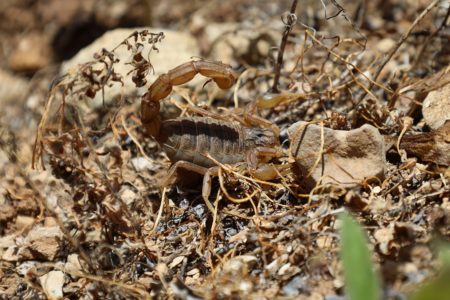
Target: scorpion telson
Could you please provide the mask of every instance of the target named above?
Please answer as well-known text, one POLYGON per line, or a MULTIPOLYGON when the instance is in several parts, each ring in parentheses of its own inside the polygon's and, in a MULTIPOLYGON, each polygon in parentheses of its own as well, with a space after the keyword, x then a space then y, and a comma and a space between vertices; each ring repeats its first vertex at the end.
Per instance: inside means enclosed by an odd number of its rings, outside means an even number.
MULTIPOLYGON (((262 180, 269 180, 277 177, 278 173, 274 166, 267 164, 271 159, 282 155, 278 135, 278 129, 273 127, 268 121, 258 117, 253 117, 251 113, 244 113, 244 124, 227 120, 222 116, 196 108, 196 112, 203 112, 206 117, 182 117, 170 120, 161 121, 159 114, 160 107, 159 102, 170 94, 173 86, 183 84, 193 79, 197 73, 212 79, 222 89, 229 88, 234 84, 235 78, 230 66, 218 62, 199 60, 183 64, 158 77, 143 97, 141 105, 141 118, 146 134, 156 139, 173 163, 166 178, 160 185, 164 186, 173 182, 178 168, 186 169, 204 175, 202 195, 209 208, 213 208, 208 199, 211 188, 211 177, 218 175, 218 167, 215 161, 224 164, 233 164, 246 162, 248 171, 255 177, 262 180), (257 125, 262 127, 252 127, 247 124, 257 125)), ((255 111, 255 104, 251 109, 255 111)))

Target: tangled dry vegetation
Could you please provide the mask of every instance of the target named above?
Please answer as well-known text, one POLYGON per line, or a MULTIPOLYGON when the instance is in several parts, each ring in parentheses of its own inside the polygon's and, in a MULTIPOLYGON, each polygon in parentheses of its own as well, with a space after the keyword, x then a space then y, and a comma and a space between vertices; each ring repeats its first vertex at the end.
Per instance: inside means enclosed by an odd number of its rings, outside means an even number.
POLYGON ((339 4, 335 1, 300 4, 295 14, 281 14, 268 3, 258 5, 249 1, 213 1, 230 19, 222 20, 204 6, 195 11, 181 5, 176 12, 189 18, 188 25, 200 46, 202 58, 221 60, 216 44, 226 48, 222 57, 239 75, 231 90, 222 91, 201 79, 179 87, 162 104, 162 118, 193 115, 192 106, 221 114, 242 115, 244 106, 256 99, 272 99, 272 108, 259 108, 259 115, 279 127, 284 156, 272 162, 288 169, 275 180, 265 181, 254 178, 244 169, 231 165, 220 165, 218 178, 213 180, 210 206, 201 197, 201 175, 178 171, 176 184, 164 187, 158 184, 168 171, 170 163, 158 144, 146 135, 139 116, 141 96, 152 82, 151 76, 155 69, 161 73, 158 57, 164 55, 165 32, 151 29, 137 30, 110 49, 99 49, 93 58, 55 78, 45 99, 43 87, 54 74, 38 77, 29 92, 35 104, 25 115, 40 122, 35 134, 23 124, 18 127, 10 123, 16 112, 1 117, 0 138, 2 171, 0 202, 0 296, 6 298, 66 297, 72 299, 134 298, 189 299, 266 299, 270 298, 339 299, 343 294, 342 268, 339 257, 338 213, 348 209, 366 230, 382 275, 385 299, 401 299, 439 270, 432 242, 450 238, 450 157, 450 118, 444 107, 450 108, 450 55, 448 22, 450 7, 447 1, 405 3, 393 0, 339 4), (235 25, 212 40, 203 25, 222 29, 217 20, 235 25), (315 145, 299 152, 302 139, 310 136, 315 145), (243 49, 233 44, 234 39, 246 41, 243 49), (249 30, 253 32, 251 37, 238 35, 249 30), (126 89, 127 81, 133 84, 131 93, 126 89), (325 164, 333 165, 324 176, 325 164), (298 154, 312 152, 310 158, 298 154), (358 135, 356 128, 367 128, 358 135))

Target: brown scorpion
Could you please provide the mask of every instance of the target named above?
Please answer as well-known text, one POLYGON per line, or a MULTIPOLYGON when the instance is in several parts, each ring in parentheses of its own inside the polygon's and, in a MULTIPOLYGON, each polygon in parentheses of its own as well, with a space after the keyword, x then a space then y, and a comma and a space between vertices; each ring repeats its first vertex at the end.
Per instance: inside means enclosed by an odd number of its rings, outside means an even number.
POLYGON ((170 184, 178 168, 182 168, 204 175, 202 191, 202 195, 207 205, 211 187, 211 178, 218 175, 219 168, 214 160, 223 164, 247 163, 247 168, 251 175, 262 180, 269 180, 275 178, 278 173, 272 165, 267 164, 270 159, 281 155, 278 132, 270 128, 268 121, 258 117, 254 117, 249 113, 244 114, 246 125, 227 120, 222 116, 199 109, 206 117, 181 117, 170 120, 161 121, 159 101, 167 97, 171 92, 173 86, 183 84, 193 79, 197 73, 211 79, 222 89, 228 89, 234 84, 235 80, 231 67, 220 62, 199 60, 185 63, 159 76, 149 88, 147 93, 143 96, 141 104, 141 120, 147 135, 154 137, 173 163, 162 185, 170 184), (265 127, 252 127, 247 124, 263 126, 265 127))

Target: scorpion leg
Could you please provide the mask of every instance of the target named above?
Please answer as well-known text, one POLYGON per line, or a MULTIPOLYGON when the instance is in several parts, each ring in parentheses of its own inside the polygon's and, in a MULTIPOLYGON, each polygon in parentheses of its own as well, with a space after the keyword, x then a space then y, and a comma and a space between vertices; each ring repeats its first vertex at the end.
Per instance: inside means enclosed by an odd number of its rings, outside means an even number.
POLYGON ((276 135, 279 136, 279 129, 276 125, 265 119, 256 115, 257 109, 264 109, 273 108, 282 103, 285 103, 297 99, 301 99, 305 97, 304 95, 292 93, 285 92, 280 94, 267 94, 264 96, 259 97, 254 101, 250 102, 246 107, 244 111, 244 121, 251 125, 255 125, 266 128, 271 128, 276 135))
POLYGON ((218 177, 219 167, 212 167, 208 169, 207 170, 205 174, 204 173, 202 188, 202 197, 205 203, 208 207, 210 211, 214 214, 215 210, 213 204, 209 201, 209 197, 211 193, 212 177, 218 177))
POLYGON ((208 168, 203 167, 187 161, 178 161, 172 165, 168 171, 167 175, 160 181, 159 186, 164 187, 174 183, 177 177, 176 178, 176 173, 178 169, 182 169, 195 172, 196 173, 201 175, 205 175, 208 169, 208 168))
POLYGON ((280 131, 277 125, 255 114, 258 107, 258 105, 257 101, 251 101, 246 107, 244 111, 244 121, 249 124, 253 126, 257 126, 265 128, 269 128, 274 132, 276 136, 279 136, 279 131, 280 131))
POLYGON ((218 167, 206 168, 187 161, 178 161, 170 167, 167 175, 161 180, 159 186, 164 187, 174 183, 176 179, 176 173, 178 169, 182 169, 194 172, 203 176, 202 193, 202 197, 209 210, 214 214, 214 207, 209 200, 209 198, 211 191, 212 178, 218 176, 218 167))

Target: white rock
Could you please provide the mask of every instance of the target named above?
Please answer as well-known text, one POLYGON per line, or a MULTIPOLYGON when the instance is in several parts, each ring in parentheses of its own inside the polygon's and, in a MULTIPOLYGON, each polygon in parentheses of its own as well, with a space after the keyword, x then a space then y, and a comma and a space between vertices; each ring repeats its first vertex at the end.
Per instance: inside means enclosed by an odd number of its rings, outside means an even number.
POLYGON ((155 165, 151 164, 151 162, 147 159, 144 157, 139 156, 131 159, 131 163, 136 172, 151 171, 152 171, 155 169, 155 165))
POLYGON ((61 271, 50 271, 50 272, 40 277, 39 277, 41 285, 48 299, 62 299, 63 297, 63 292, 62 288, 64 284, 65 280, 65 276, 63 272, 61 271))
POLYGON ((16 234, 11 234, 4 236, 0 236, 0 248, 6 248, 17 245, 16 244, 15 239, 16 238, 16 234))
POLYGON ((18 247, 16 246, 9 246, 3 254, 1 258, 4 261, 8 261, 12 262, 14 261, 18 261, 20 258, 18 254, 18 247))
MULTIPOLYGON (((164 32, 165 38, 155 46, 160 50, 151 52, 150 60, 154 68, 155 74, 150 73, 147 77, 147 86, 156 79, 157 76, 183 63, 187 62, 200 55, 200 51, 196 40, 190 34, 186 33, 157 28, 136 28, 132 29, 116 29, 107 32, 92 43, 81 50, 71 59, 63 64, 62 69, 62 74, 73 72, 79 65, 93 60, 93 55, 103 49, 112 50, 135 31, 146 29, 153 33, 164 32)), ((105 103, 112 101, 123 93, 124 96, 131 95, 138 91, 131 79, 131 75, 125 75, 133 68, 125 63, 132 61, 132 56, 131 51, 127 51, 126 46, 120 46, 115 52, 120 61, 113 69, 124 77, 124 88, 119 83, 115 84, 110 88, 105 89, 105 103)), ((101 93, 97 93, 96 97, 91 104, 95 107, 102 105, 102 98, 101 93)), ((150 44, 146 44, 142 53, 146 55, 150 47, 150 44)), ((145 86, 139 90, 142 95, 145 90, 145 86)))
POLYGON ((53 261, 60 252, 62 244, 63 234, 58 226, 54 226, 50 227, 35 227, 30 231, 25 239, 24 243, 24 247, 18 253, 25 258, 29 257, 31 252, 32 258, 39 259, 44 259, 49 261, 53 261))
POLYGON ((27 276, 27 274, 30 270, 34 273, 36 273, 36 269, 39 265, 39 263, 35 261, 26 261, 19 265, 16 269, 17 273, 23 276, 27 276))
POLYGON ((4 70, 0 69, 0 104, 3 105, 7 103, 16 102, 25 96, 28 89, 29 83, 23 78, 12 74, 4 70))
POLYGON ((237 256, 232 258, 224 263, 223 268, 224 271, 233 274, 240 272, 244 270, 248 271, 257 261, 257 257, 250 255, 240 255, 242 256, 237 256))
POLYGON ((299 173, 299 177, 310 189, 318 184, 337 184, 348 187, 356 185, 366 179, 376 177, 383 178, 385 170, 385 151, 384 140, 382 136, 376 128, 370 125, 365 125, 360 128, 349 131, 338 130, 334 130, 327 128, 323 128, 324 134, 323 153, 321 156, 321 126, 301 121, 290 126, 288 131, 291 147, 291 154, 295 159, 299 173))
POLYGON ((67 261, 64 266, 64 270, 72 276, 72 277, 76 275, 77 274, 82 272, 82 268, 80 263, 80 259, 78 254, 71 254, 67 256, 67 261))
POLYGON ((390 51, 395 45, 396 43, 393 39, 389 38, 385 38, 381 40, 380 40, 376 46, 377 50, 381 52, 386 53, 390 51))
POLYGON ((279 40, 281 40, 281 30, 273 26, 266 26, 262 28, 242 28, 242 24, 236 23, 210 23, 205 28, 205 35, 206 39, 211 46, 211 49, 205 49, 209 51, 212 58, 229 64, 236 60, 236 57, 241 57, 251 64, 253 60, 257 61, 262 57, 268 57, 271 47, 278 46, 279 40))
POLYGON ((447 120, 450 120, 450 84, 448 84, 436 90, 429 93, 423 102, 422 111, 425 121, 431 128, 436 129, 440 128, 447 120))

